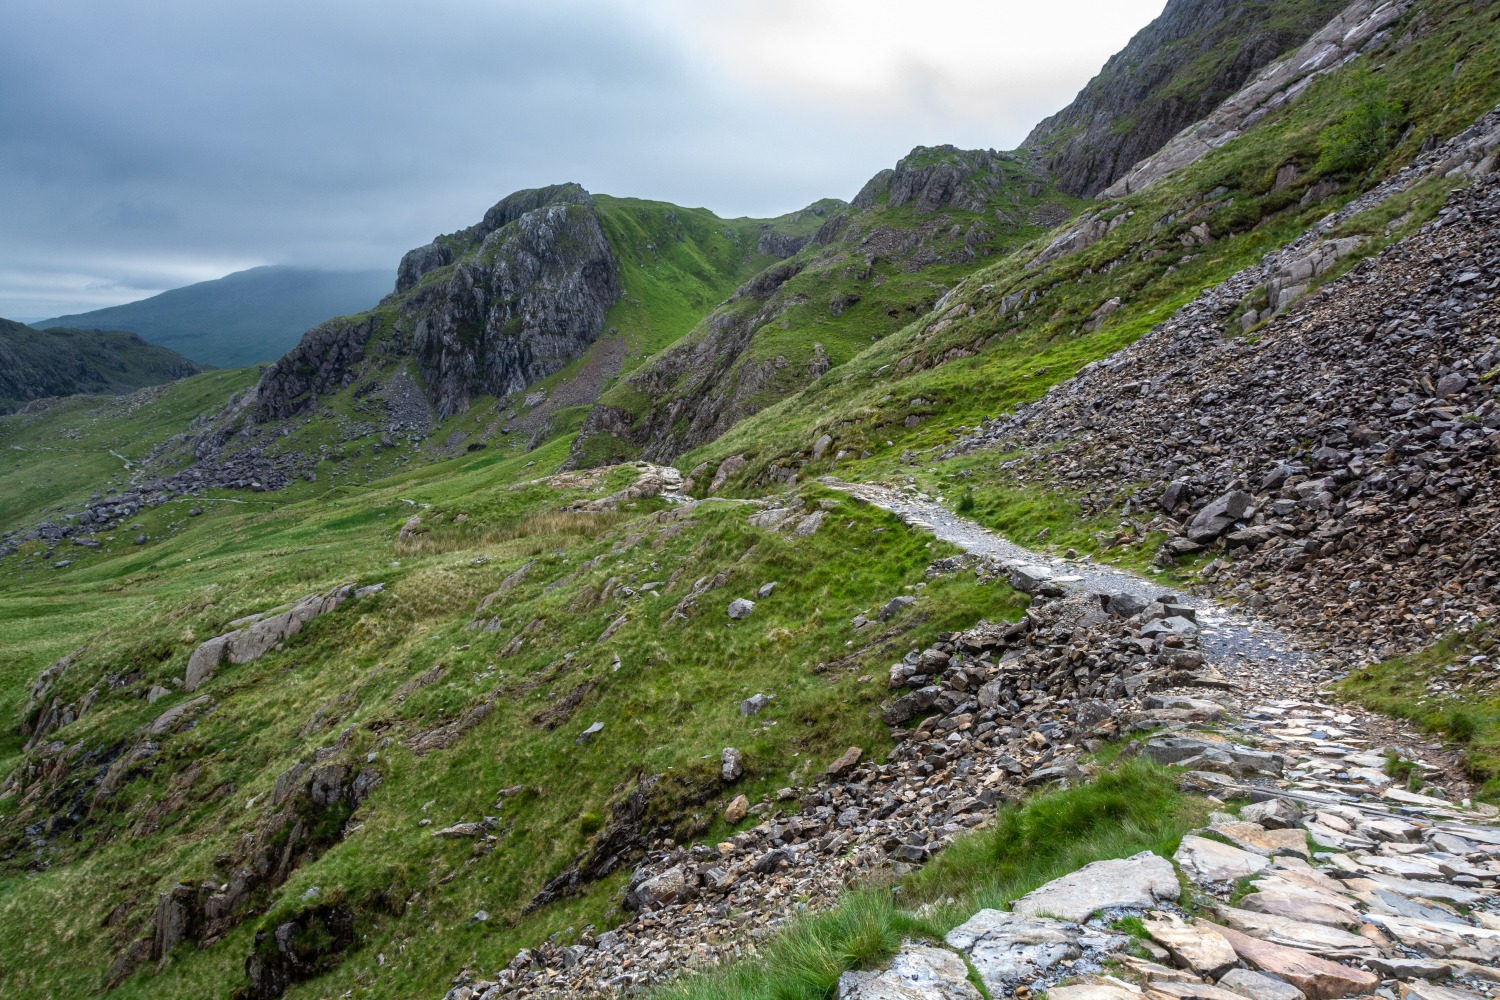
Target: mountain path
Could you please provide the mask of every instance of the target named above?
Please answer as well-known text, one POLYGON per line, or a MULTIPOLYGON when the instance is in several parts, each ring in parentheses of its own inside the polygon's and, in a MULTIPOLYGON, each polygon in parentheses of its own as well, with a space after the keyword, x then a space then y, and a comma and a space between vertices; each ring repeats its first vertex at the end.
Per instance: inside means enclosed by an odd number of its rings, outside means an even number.
POLYGON ((1036 553, 983 526, 961 516, 915 488, 897 488, 877 483, 847 483, 828 477, 823 483, 897 515, 907 525, 929 532, 971 554, 1022 567, 1033 579, 1047 573, 1047 580, 1071 594, 1103 594, 1126 593, 1148 602, 1168 594, 1195 611, 1200 628, 1199 645, 1213 664, 1226 671, 1254 670, 1306 684, 1319 668, 1316 655, 1274 627, 1210 599, 1179 593, 1169 586, 1136 573, 1087 560, 1067 559, 1036 553))

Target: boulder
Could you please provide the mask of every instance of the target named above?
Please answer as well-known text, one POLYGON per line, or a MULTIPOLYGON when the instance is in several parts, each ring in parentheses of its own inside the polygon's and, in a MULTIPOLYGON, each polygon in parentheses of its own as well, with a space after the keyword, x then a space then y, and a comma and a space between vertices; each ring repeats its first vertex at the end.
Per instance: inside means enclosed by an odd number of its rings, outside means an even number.
POLYGON ((1144 920, 1145 926, 1152 939, 1167 949, 1176 961, 1196 974, 1213 980, 1238 963, 1236 953, 1227 940, 1211 925, 1200 922, 1189 923, 1174 915, 1166 913, 1152 913, 1144 920))
POLYGON ((878 972, 848 972, 839 978, 836 995, 839 1000, 980 1000, 981 995, 967 979, 968 969, 962 958, 950 951, 928 946, 906 943, 894 956, 885 970, 878 972))
POLYGON ((743 755, 739 749, 728 747, 721 752, 721 779, 728 784, 738 780, 744 773, 743 761, 743 755))
POLYGON ((1232 490, 1211 502, 1199 511, 1188 524, 1185 533, 1189 540, 1201 544, 1213 541, 1232 527, 1235 522, 1245 517, 1253 505, 1253 496, 1241 490, 1232 490))
POLYGON ((736 620, 742 620, 748 618, 755 608, 755 603, 749 600, 741 598, 737 598, 728 605, 727 613, 730 618, 736 620))

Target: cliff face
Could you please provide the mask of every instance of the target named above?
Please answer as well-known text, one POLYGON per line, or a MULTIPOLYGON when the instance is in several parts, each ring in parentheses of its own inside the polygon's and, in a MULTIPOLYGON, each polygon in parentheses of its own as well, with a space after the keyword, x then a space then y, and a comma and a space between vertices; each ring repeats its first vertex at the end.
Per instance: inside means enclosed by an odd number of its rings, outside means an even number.
POLYGON ((1258 70, 1320 29, 1345 6, 1346 0, 1169 0, 1162 14, 1112 57, 1068 107, 1037 125, 1022 145, 1040 157, 1064 191, 1077 196, 1093 196, 1114 182, 1184 128, 1201 119, 1242 86, 1258 70))
POLYGON ((200 366, 171 350, 150 344, 131 332, 59 328, 43 331, 0 319, 0 414, 9 412, 31 400, 84 393, 119 394, 183 378, 203 370, 200 366))
POLYGON ((261 422, 285 418, 312 407, 318 397, 353 384, 374 340, 389 359, 414 358, 423 373, 427 397, 439 419, 465 411, 475 395, 505 396, 550 374, 583 353, 603 330, 606 311, 620 295, 618 264, 604 234, 591 196, 575 184, 515 193, 490 209, 478 225, 440 238, 403 256, 394 293, 372 314, 333 320, 308 332, 298 346, 269 368, 259 386, 256 419, 261 422))

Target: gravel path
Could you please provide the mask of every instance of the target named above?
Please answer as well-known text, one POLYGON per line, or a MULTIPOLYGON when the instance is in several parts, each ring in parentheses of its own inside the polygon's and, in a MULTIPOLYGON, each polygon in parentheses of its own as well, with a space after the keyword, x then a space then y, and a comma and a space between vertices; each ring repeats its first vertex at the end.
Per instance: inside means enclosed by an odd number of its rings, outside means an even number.
POLYGON ((1148 601, 1172 592, 1178 602, 1194 609, 1201 629, 1200 646, 1213 664, 1232 676, 1250 668, 1262 675, 1272 675, 1310 695, 1316 687, 1317 658, 1274 627, 1208 599, 1177 594, 1147 577, 1087 560, 1066 560, 1033 552, 995 532, 950 511, 939 502, 911 488, 899 489, 876 483, 848 484, 829 477, 824 483, 898 515, 909 526, 924 529, 974 555, 1046 570, 1054 582, 1070 593, 1128 593, 1148 601))

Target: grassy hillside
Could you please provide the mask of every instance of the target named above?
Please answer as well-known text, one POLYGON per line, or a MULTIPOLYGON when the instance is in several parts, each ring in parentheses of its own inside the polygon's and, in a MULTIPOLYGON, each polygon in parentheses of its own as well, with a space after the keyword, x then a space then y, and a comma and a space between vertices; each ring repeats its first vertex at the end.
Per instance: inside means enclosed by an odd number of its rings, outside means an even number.
POLYGON ((831 215, 810 243, 787 261, 745 285, 737 296, 701 318, 686 336, 602 397, 600 408, 585 426, 570 461, 579 465, 594 465, 644 454, 656 461, 670 457, 725 431, 737 421, 797 391, 828 368, 850 360, 870 345, 926 312, 947 291, 990 259, 1069 217, 1080 202, 1059 196, 1023 156, 941 148, 917 148, 893 170, 878 174, 849 208, 831 215))
POLYGON ((329 317, 354 313, 369 307, 392 290, 392 274, 386 270, 338 271, 282 266, 264 266, 233 273, 222 278, 173 289, 137 302, 41 321, 36 327, 96 327, 133 331, 152 343, 169 348, 202 364, 230 368, 271 361, 293 346, 306 330, 329 317))
POLYGON ((198 415, 219 407, 229 396, 254 384, 254 370, 206 372, 174 383, 119 397, 80 396, 48 401, 33 412, 0 417, 0 494, 7 500, 0 508, 0 533, 30 527, 53 511, 69 509, 96 492, 126 487, 142 470, 139 465, 173 435, 184 432, 198 415))
POLYGON ((132 333, 116 330, 58 328, 42 331, 0 318, 0 414, 8 413, 33 400, 79 394, 120 394, 186 377, 201 370, 198 365, 170 350, 147 343, 132 333))
POLYGON ((698 837, 723 833, 718 814, 731 792, 715 778, 721 746, 744 750, 748 776, 733 789, 758 798, 855 743, 877 753, 890 737, 874 711, 883 689, 859 679, 946 628, 1019 610, 1009 590, 962 575, 924 580, 923 567, 948 551, 882 513, 820 490, 803 494, 811 509, 827 508, 821 530, 801 539, 748 526, 753 506, 711 502, 680 517, 653 499, 608 514, 557 514, 566 503, 607 494, 635 477, 631 468, 534 480, 529 461, 553 468, 563 457, 561 440, 529 456, 473 455, 360 490, 273 508, 217 503, 177 533, 141 549, 94 553, 42 580, 0 582, 0 639, 11 652, 0 680, 0 773, 12 773, 24 757, 16 725, 31 677, 59 656, 83 647, 58 688, 66 700, 100 692, 83 718, 57 733, 68 766, 0 801, 0 896, 0 978, 11 997, 95 991, 118 953, 148 930, 157 895, 178 881, 227 880, 278 776, 316 751, 379 773, 381 785, 334 839, 308 856, 285 884, 259 889, 235 926, 205 948, 185 943, 156 971, 148 962, 116 990, 118 997, 226 995, 242 983, 255 932, 334 901, 353 910, 360 939, 328 974, 287 994, 436 995, 461 963, 494 965, 554 932, 614 924, 624 869, 573 897, 523 916, 526 901, 611 828, 612 808, 649 776, 661 775, 651 813, 698 837), (263 660, 223 669, 193 696, 175 689, 190 650, 240 616, 351 580, 386 588, 325 616, 263 660), (213 711, 150 741, 155 751, 96 799, 98 773, 85 762, 142 747, 142 728, 170 708, 206 694, 213 711), (494 708, 451 748, 417 753, 412 741, 486 703, 494 708), (921 599, 876 633, 852 631, 849 620, 904 592, 921 599), (432 830, 495 815, 494 842, 436 839, 432 830), (744 623, 725 618, 724 605, 773 581, 778 585, 744 623), (40 837, 24 832, 68 802, 86 803, 40 837), (759 718, 741 717, 738 702, 757 691, 775 696, 759 718), (476 618, 476 604, 526 567, 504 598, 476 618), (414 510, 429 530, 404 543, 395 534, 414 510), (723 582, 684 606, 689 591, 719 573, 723 582), (149 705, 144 697, 155 684, 173 692, 149 705), (580 733, 596 720, 604 731, 580 745, 580 733))

